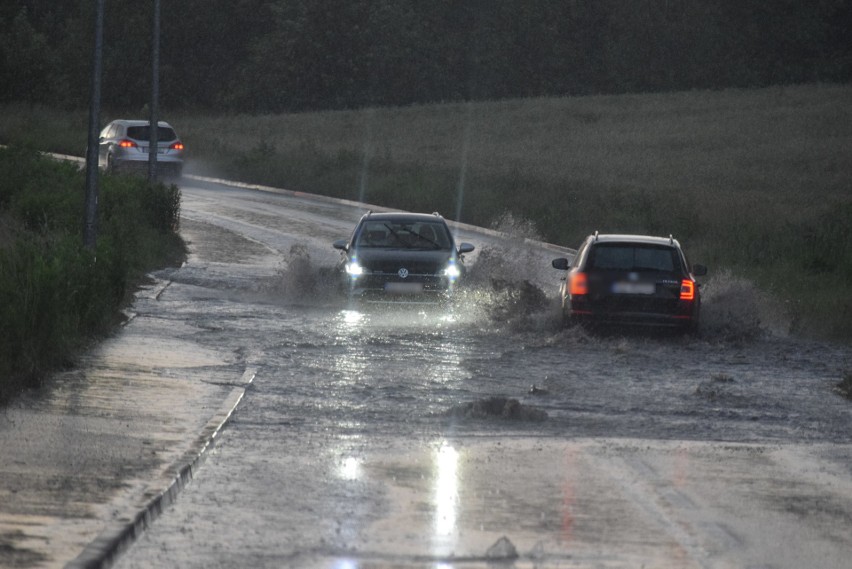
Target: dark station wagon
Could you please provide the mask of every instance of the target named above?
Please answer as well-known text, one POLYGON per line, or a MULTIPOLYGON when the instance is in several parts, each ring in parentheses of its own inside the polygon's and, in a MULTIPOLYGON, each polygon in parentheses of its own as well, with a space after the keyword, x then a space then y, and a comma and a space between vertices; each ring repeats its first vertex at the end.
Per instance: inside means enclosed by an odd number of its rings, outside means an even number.
POLYGON ((690 265, 678 241, 673 238, 617 234, 603 235, 596 233, 586 238, 571 263, 566 257, 552 260, 552 267, 567 272, 560 286, 560 295, 563 319, 567 323, 574 322, 617 326, 634 325, 674 328, 691 332, 698 326, 700 311, 700 289, 695 277, 705 275, 708 269, 701 265, 690 265))

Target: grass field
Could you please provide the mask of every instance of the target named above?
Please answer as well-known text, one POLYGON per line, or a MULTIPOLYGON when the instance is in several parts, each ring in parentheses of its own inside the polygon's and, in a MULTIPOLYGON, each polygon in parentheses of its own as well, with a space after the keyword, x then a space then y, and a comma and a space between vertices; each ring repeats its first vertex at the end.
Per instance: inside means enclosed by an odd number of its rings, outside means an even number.
MULTIPOLYGON (((546 240, 574 247, 591 231, 675 234, 695 261, 751 278, 789 307, 801 332, 850 341, 852 332, 852 86, 808 85, 755 90, 533 99, 267 116, 227 116, 175 113, 166 117, 182 135, 191 157, 189 172, 220 176, 419 211, 441 211, 447 217, 487 226, 505 214, 531 221, 546 240)), ((85 150, 86 114, 16 106, 3 109, 0 125, 1 142, 26 142, 40 148, 81 155, 85 150)))

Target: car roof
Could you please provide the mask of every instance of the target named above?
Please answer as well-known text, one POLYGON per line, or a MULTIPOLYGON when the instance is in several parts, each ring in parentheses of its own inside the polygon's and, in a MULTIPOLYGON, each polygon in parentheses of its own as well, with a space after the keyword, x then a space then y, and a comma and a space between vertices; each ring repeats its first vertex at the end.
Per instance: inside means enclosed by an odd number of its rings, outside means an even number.
POLYGON ((645 244, 663 246, 675 246, 680 247, 679 242, 671 236, 667 237, 661 237, 644 235, 624 234, 597 234, 591 235, 587 238, 596 243, 620 243, 645 244))
POLYGON ((443 222, 445 219, 436 213, 432 214, 403 212, 396 212, 374 213, 370 212, 361 218, 365 221, 369 220, 382 221, 402 221, 419 222, 429 221, 433 222, 439 220, 443 222))
MULTIPOLYGON (((151 123, 149 120, 137 119, 118 119, 110 122, 120 124, 127 126, 147 126, 151 123)), ((158 126, 172 128, 170 124, 165 121, 158 121, 158 126)))

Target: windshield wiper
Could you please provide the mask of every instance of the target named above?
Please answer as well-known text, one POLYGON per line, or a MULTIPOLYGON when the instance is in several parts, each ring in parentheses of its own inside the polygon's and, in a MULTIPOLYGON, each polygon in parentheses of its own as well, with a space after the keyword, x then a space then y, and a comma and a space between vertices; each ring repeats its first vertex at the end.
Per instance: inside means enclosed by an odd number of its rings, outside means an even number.
MULTIPOLYGON (((402 245, 404 245, 400 235, 394 230, 392 226, 386 223, 384 224, 383 224, 389 231, 393 236, 397 244, 402 245)), ((406 245, 404 246, 407 248, 410 246, 406 245)))
POLYGON ((415 236, 419 239, 425 241, 430 244, 436 249, 440 249, 441 245, 435 241, 414 231, 408 230, 407 231, 415 236))

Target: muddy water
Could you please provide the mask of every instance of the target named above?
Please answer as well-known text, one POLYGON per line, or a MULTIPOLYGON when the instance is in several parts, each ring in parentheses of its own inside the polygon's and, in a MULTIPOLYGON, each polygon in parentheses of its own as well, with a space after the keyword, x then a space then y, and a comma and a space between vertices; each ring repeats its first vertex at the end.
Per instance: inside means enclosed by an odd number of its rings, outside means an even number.
MULTIPOLYGON (((258 368, 257 405, 267 406, 272 417, 284 414, 327 428, 416 432, 445 429, 476 431, 481 425, 444 416, 456 404, 493 396, 513 398, 546 411, 549 420, 541 424, 504 426, 543 434, 583 436, 643 436, 653 438, 740 441, 784 440, 849 442, 850 405, 833 390, 851 364, 849 349, 788 336, 783 314, 747 282, 725 272, 704 282, 704 325, 699 335, 683 337, 632 332, 592 335, 581 329, 561 329, 554 297, 560 274, 549 267, 549 260, 559 254, 487 235, 461 234, 479 248, 468 261, 470 286, 459 292, 456 303, 447 310, 425 310, 418 307, 351 306, 337 295, 332 272, 337 257, 328 244, 334 239, 347 236, 362 210, 235 193, 236 199, 200 192, 187 198, 188 219, 183 223, 200 259, 168 277, 226 296, 194 318, 211 330, 202 341, 237 345, 258 368)), ((536 237, 528 225, 504 218, 499 229, 523 237, 536 237)), ((190 296, 181 309, 191 313, 203 308, 190 296)))
POLYGON ((212 458, 173 511, 159 520, 118 566, 452 567, 458 556, 479 563, 502 533, 519 545, 522 566, 555 566, 575 560, 581 566, 797 566, 796 552, 770 545, 790 542, 803 523, 814 538, 799 556, 823 547, 829 567, 841 559, 845 541, 832 528, 852 520, 852 496, 849 487, 852 406, 833 389, 851 365, 849 348, 791 338, 783 315, 736 275, 705 282, 707 327, 696 337, 612 333, 601 336, 559 326, 553 299, 559 275, 548 266, 555 253, 518 240, 462 231, 462 238, 479 247, 468 260, 471 284, 449 309, 357 306, 336 295, 329 274, 337 258, 329 243, 348 234, 360 210, 253 194, 185 189, 185 236, 196 245, 187 266, 159 275, 172 281, 155 308, 199 328, 192 340, 219 350, 227 349, 258 374, 212 458), (498 398, 547 416, 459 412, 498 398), (814 511, 832 502, 835 509, 807 524, 794 510, 814 511), (813 464, 818 476, 795 464, 813 464))
POLYGON ((579 329, 560 330, 550 307, 505 313, 506 294, 472 290, 473 303, 440 312, 406 307, 350 307, 332 301, 322 306, 278 302, 270 292, 252 293, 252 303, 235 303, 200 318, 200 325, 211 330, 203 340, 217 344, 225 341, 242 345, 258 369, 256 410, 270 416, 298 418, 319 428, 335 428, 352 434, 381 431, 414 433, 439 429, 476 432, 482 425, 444 417, 454 404, 494 396, 513 398, 546 411, 549 420, 541 424, 503 426, 508 429, 543 434, 581 436, 641 436, 653 438, 738 441, 849 441, 850 404, 832 391, 849 363, 846 349, 790 338, 770 337, 733 341, 702 337, 623 335, 596 336, 579 329))

